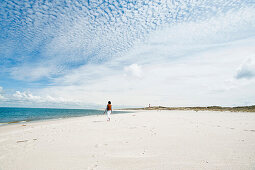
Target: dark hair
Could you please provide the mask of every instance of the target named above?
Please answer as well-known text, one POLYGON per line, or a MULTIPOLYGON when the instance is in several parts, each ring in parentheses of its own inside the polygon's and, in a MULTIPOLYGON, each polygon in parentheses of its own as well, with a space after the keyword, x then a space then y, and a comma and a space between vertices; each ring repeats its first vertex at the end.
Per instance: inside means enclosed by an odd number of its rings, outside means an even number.
POLYGON ((111 104, 111 101, 108 101, 108 104, 111 104))

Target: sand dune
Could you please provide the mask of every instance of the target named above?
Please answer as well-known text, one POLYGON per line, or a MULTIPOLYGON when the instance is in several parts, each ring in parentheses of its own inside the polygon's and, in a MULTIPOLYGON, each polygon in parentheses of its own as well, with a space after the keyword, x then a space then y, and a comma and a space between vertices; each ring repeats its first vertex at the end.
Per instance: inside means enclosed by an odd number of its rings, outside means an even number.
POLYGON ((105 115, 42 121, 9 125, 0 127, 0 170, 43 170, 98 169, 110 170, 117 169, 146 169, 156 170, 160 169, 187 170, 196 170, 200 169, 213 170, 254 170, 255 166, 255 113, 239 113, 205 111, 201 112, 189 111, 135 111, 135 113, 112 115, 112 121, 107 123, 105 115))

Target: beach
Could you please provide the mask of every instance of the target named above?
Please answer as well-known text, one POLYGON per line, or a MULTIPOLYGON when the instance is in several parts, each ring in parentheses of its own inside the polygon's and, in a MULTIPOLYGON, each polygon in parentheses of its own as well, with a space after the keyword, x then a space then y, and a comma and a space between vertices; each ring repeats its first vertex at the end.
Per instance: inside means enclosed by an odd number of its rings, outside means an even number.
POLYGON ((196 170, 200 169, 213 170, 254 170, 255 166, 255 113, 233 112, 197 111, 173 111, 165 110, 161 111, 149 110, 143 111, 134 111, 124 114, 113 114, 110 122, 106 121, 106 115, 99 115, 49 120, 12 124, 0 127, 0 170, 78 170, 89 169, 112 170, 139 170, 143 169, 150 170, 196 170))

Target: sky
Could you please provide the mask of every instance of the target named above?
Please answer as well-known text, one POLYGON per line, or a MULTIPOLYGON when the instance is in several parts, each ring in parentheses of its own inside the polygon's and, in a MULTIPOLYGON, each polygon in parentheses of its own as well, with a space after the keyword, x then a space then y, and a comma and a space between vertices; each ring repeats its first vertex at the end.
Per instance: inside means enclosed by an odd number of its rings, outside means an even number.
POLYGON ((113 108, 154 106, 230 106, 255 105, 255 0, 233 0, 128 0, 61 0, 57 1, 47 0, 0 0, 0 106, 7 107, 44 107, 67 108, 100 108, 106 105, 108 100, 112 100, 113 108))

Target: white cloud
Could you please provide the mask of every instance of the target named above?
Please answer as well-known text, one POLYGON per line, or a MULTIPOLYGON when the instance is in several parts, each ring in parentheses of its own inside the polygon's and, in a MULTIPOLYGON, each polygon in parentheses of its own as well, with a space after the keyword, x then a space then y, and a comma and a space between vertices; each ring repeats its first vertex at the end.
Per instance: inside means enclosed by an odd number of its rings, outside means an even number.
MULTIPOLYGON (((19 60, 21 64, 12 67, 10 73, 17 80, 34 81, 46 77, 52 81, 50 86, 22 92, 18 91, 13 95, 14 98, 24 102, 28 101, 39 103, 68 103, 84 105, 88 103, 105 104, 105 101, 112 100, 115 105, 146 105, 150 103, 154 105, 232 105, 249 101, 249 103, 255 102, 254 93, 254 81, 240 81, 232 78, 240 63, 248 56, 255 53, 255 41, 254 37, 255 21, 254 5, 226 0, 208 1, 182 1, 178 2, 168 1, 146 1, 127 4, 125 1, 113 2, 116 4, 102 3, 95 1, 90 3, 71 1, 67 3, 64 9, 58 1, 41 5, 37 2, 33 5, 26 1, 25 5, 32 6, 25 18, 25 28, 17 24, 17 30, 13 32, 7 32, 7 37, 15 37, 21 35, 20 41, 24 42, 24 51, 37 52, 41 55, 23 57, 19 60)), ((240 78, 252 73, 252 67, 247 63, 241 66, 236 76, 240 78)), ((15 11, 19 6, 8 3, 10 16, 5 21, 15 18, 15 11)), ((9 43, 12 49, 17 47, 13 44, 9 43)), ((0 42, 5 45, 8 43, 0 42)))
POLYGON ((140 65, 136 64, 132 64, 132 65, 127 66, 124 68, 125 72, 129 75, 130 74, 135 77, 140 78, 142 77, 142 69, 140 65))
POLYGON ((161 0, 151 1, 150 0, 133 2, 119 1, 109 3, 98 1, 91 2, 79 1, 72 1, 64 3, 57 1, 33 2, 28 1, 22 2, 22 6, 19 2, 14 3, 7 1, 1 4, 3 20, 4 24, 13 23, 15 29, 5 29, 4 35, 10 38, 0 43, 3 44, 3 49, 9 49, 4 53, 14 60, 18 61, 22 64, 11 69, 11 74, 15 79, 26 80, 36 80, 47 77, 54 77, 63 71, 68 71, 79 66, 91 63, 97 64, 105 61, 109 61, 113 58, 118 57, 132 48, 135 42, 144 40, 153 30, 157 30, 161 28, 170 27, 170 32, 163 31, 164 37, 160 36, 164 41, 159 42, 172 41, 172 47, 163 47, 159 50, 167 53, 167 49, 174 50, 175 45, 181 42, 197 39, 211 39, 211 41, 215 41, 223 37, 225 41, 242 37, 253 33, 254 25, 254 6, 248 3, 234 2, 227 0, 201 1, 159 1, 161 0), (11 57, 12 52, 17 52, 18 56, 22 56, 26 53, 25 57, 11 57), (36 58, 34 62, 38 64, 30 64, 31 58, 36 58), (29 54, 34 52, 38 52, 33 57, 29 54), (186 32, 186 26, 190 30, 186 32), (8 10, 8 15, 4 12, 8 10), (18 42, 21 44, 14 44, 18 42))
POLYGON ((1 94, 3 91, 3 87, 0 86, 0 100, 2 100, 7 99, 1 94))
POLYGON ((255 64, 254 59, 255 59, 254 57, 252 61, 252 58, 247 59, 242 65, 241 65, 237 71, 237 72, 235 76, 236 79, 251 79, 255 77, 255 64))
MULTIPOLYGON (((71 70, 63 76, 54 79, 53 86, 38 90, 36 93, 40 96, 47 94, 53 98, 52 100, 69 99, 65 102, 84 104, 91 102, 100 105, 104 105, 106 101, 111 100, 116 105, 128 105, 139 106, 148 104, 173 106, 186 105, 230 105, 250 103, 255 102, 255 98, 251 95, 254 90, 255 81, 244 82, 240 82, 233 77, 239 64, 248 56, 253 55, 255 51, 254 47, 255 43, 255 38, 240 38, 226 42, 224 35, 227 37, 232 34, 232 28, 229 33, 225 27, 220 27, 220 23, 217 19, 207 22, 182 24, 155 32, 144 42, 139 43, 122 55, 102 64, 90 64, 84 65, 76 69, 71 70), (217 32, 225 32, 226 34, 219 36, 212 41, 208 40, 206 36, 213 36, 217 32), (214 24, 219 25, 216 30, 211 28, 214 24), (201 30, 206 30, 201 36, 201 30), (136 78, 128 78, 125 75, 136 78)), ((238 23, 242 20, 235 20, 234 24, 230 24, 228 27, 234 26, 238 30, 238 23)), ((221 18, 221 21, 227 22, 230 17, 221 18)))
MULTIPOLYGON (((229 106, 238 105, 255 102, 255 98, 251 95, 254 90, 253 86, 255 85, 255 81, 244 82, 240 82, 233 77, 239 64, 248 56, 254 53, 255 39, 244 39, 237 41, 231 41, 231 43, 210 44, 210 43, 198 46, 199 50, 188 49, 179 47, 172 51, 172 43, 154 43, 154 39, 149 39, 146 44, 138 46, 127 52, 125 56, 118 58, 114 58, 107 63, 99 65, 87 65, 68 73, 64 76, 56 79, 54 86, 43 89, 41 93, 46 93, 52 96, 64 96, 65 98, 76 99, 85 103, 91 101, 96 104, 104 105, 106 101, 111 100, 116 105, 121 105, 144 106, 150 103, 156 105, 166 105, 171 106, 190 105, 194 106, 199 105, 227 105, 229 106), (167 51, 160 51, 164 46, 167 51), (131 77, 139 77, 139 79, 135 78, 128 78, 127 75, 131 77), (122 64, 125 66, 123 70, 122 64)), ((157 37, 158 42, 162 38, 164 42, 164 33, 157 37)))
POLYGON ((0 100, 5 99, 0 93, 0 100))
POLYGON ((51 65, 54 63, 48 63, 50 64, 46 65, 43 63, 37 64, 35 65, 31 63, 30 64, 26 64, 21 66, 17 66, 11 69, 10 73, 14 79, 21 80, 32 81, 39 80, 42 78, 48 78, 52 76, 53 74, 55 75, 57 74, 56 69, 57 69, 56 66, 51 65))
POLYGON ((28 92, 24 92, 16 91, 15 94, 13 94, 14 97, 20 100, 25 100, 39 102, 37 101, 41 101, 41 97, 39 96, 35 96, 31 94, 33 93, 28 92))
MULTIPOLYGON (((27 91, 19 92, 21 91, 16 91, 13 95, 15 101, 18 101, 24 103, 28 102, 46 104, 63 104, 67 103, 68 104, 72 104, 77 105, 83 103, 83 102, 78 100, 74 98, 66 97, 66 99, 63 95, 61 96, 56 96, 54 97, 46 93, 40 93, 39 91, 38 95, 35 95, 31 92, 27 91)), ((43 104, 42 106, 44 106, 43 104)))

